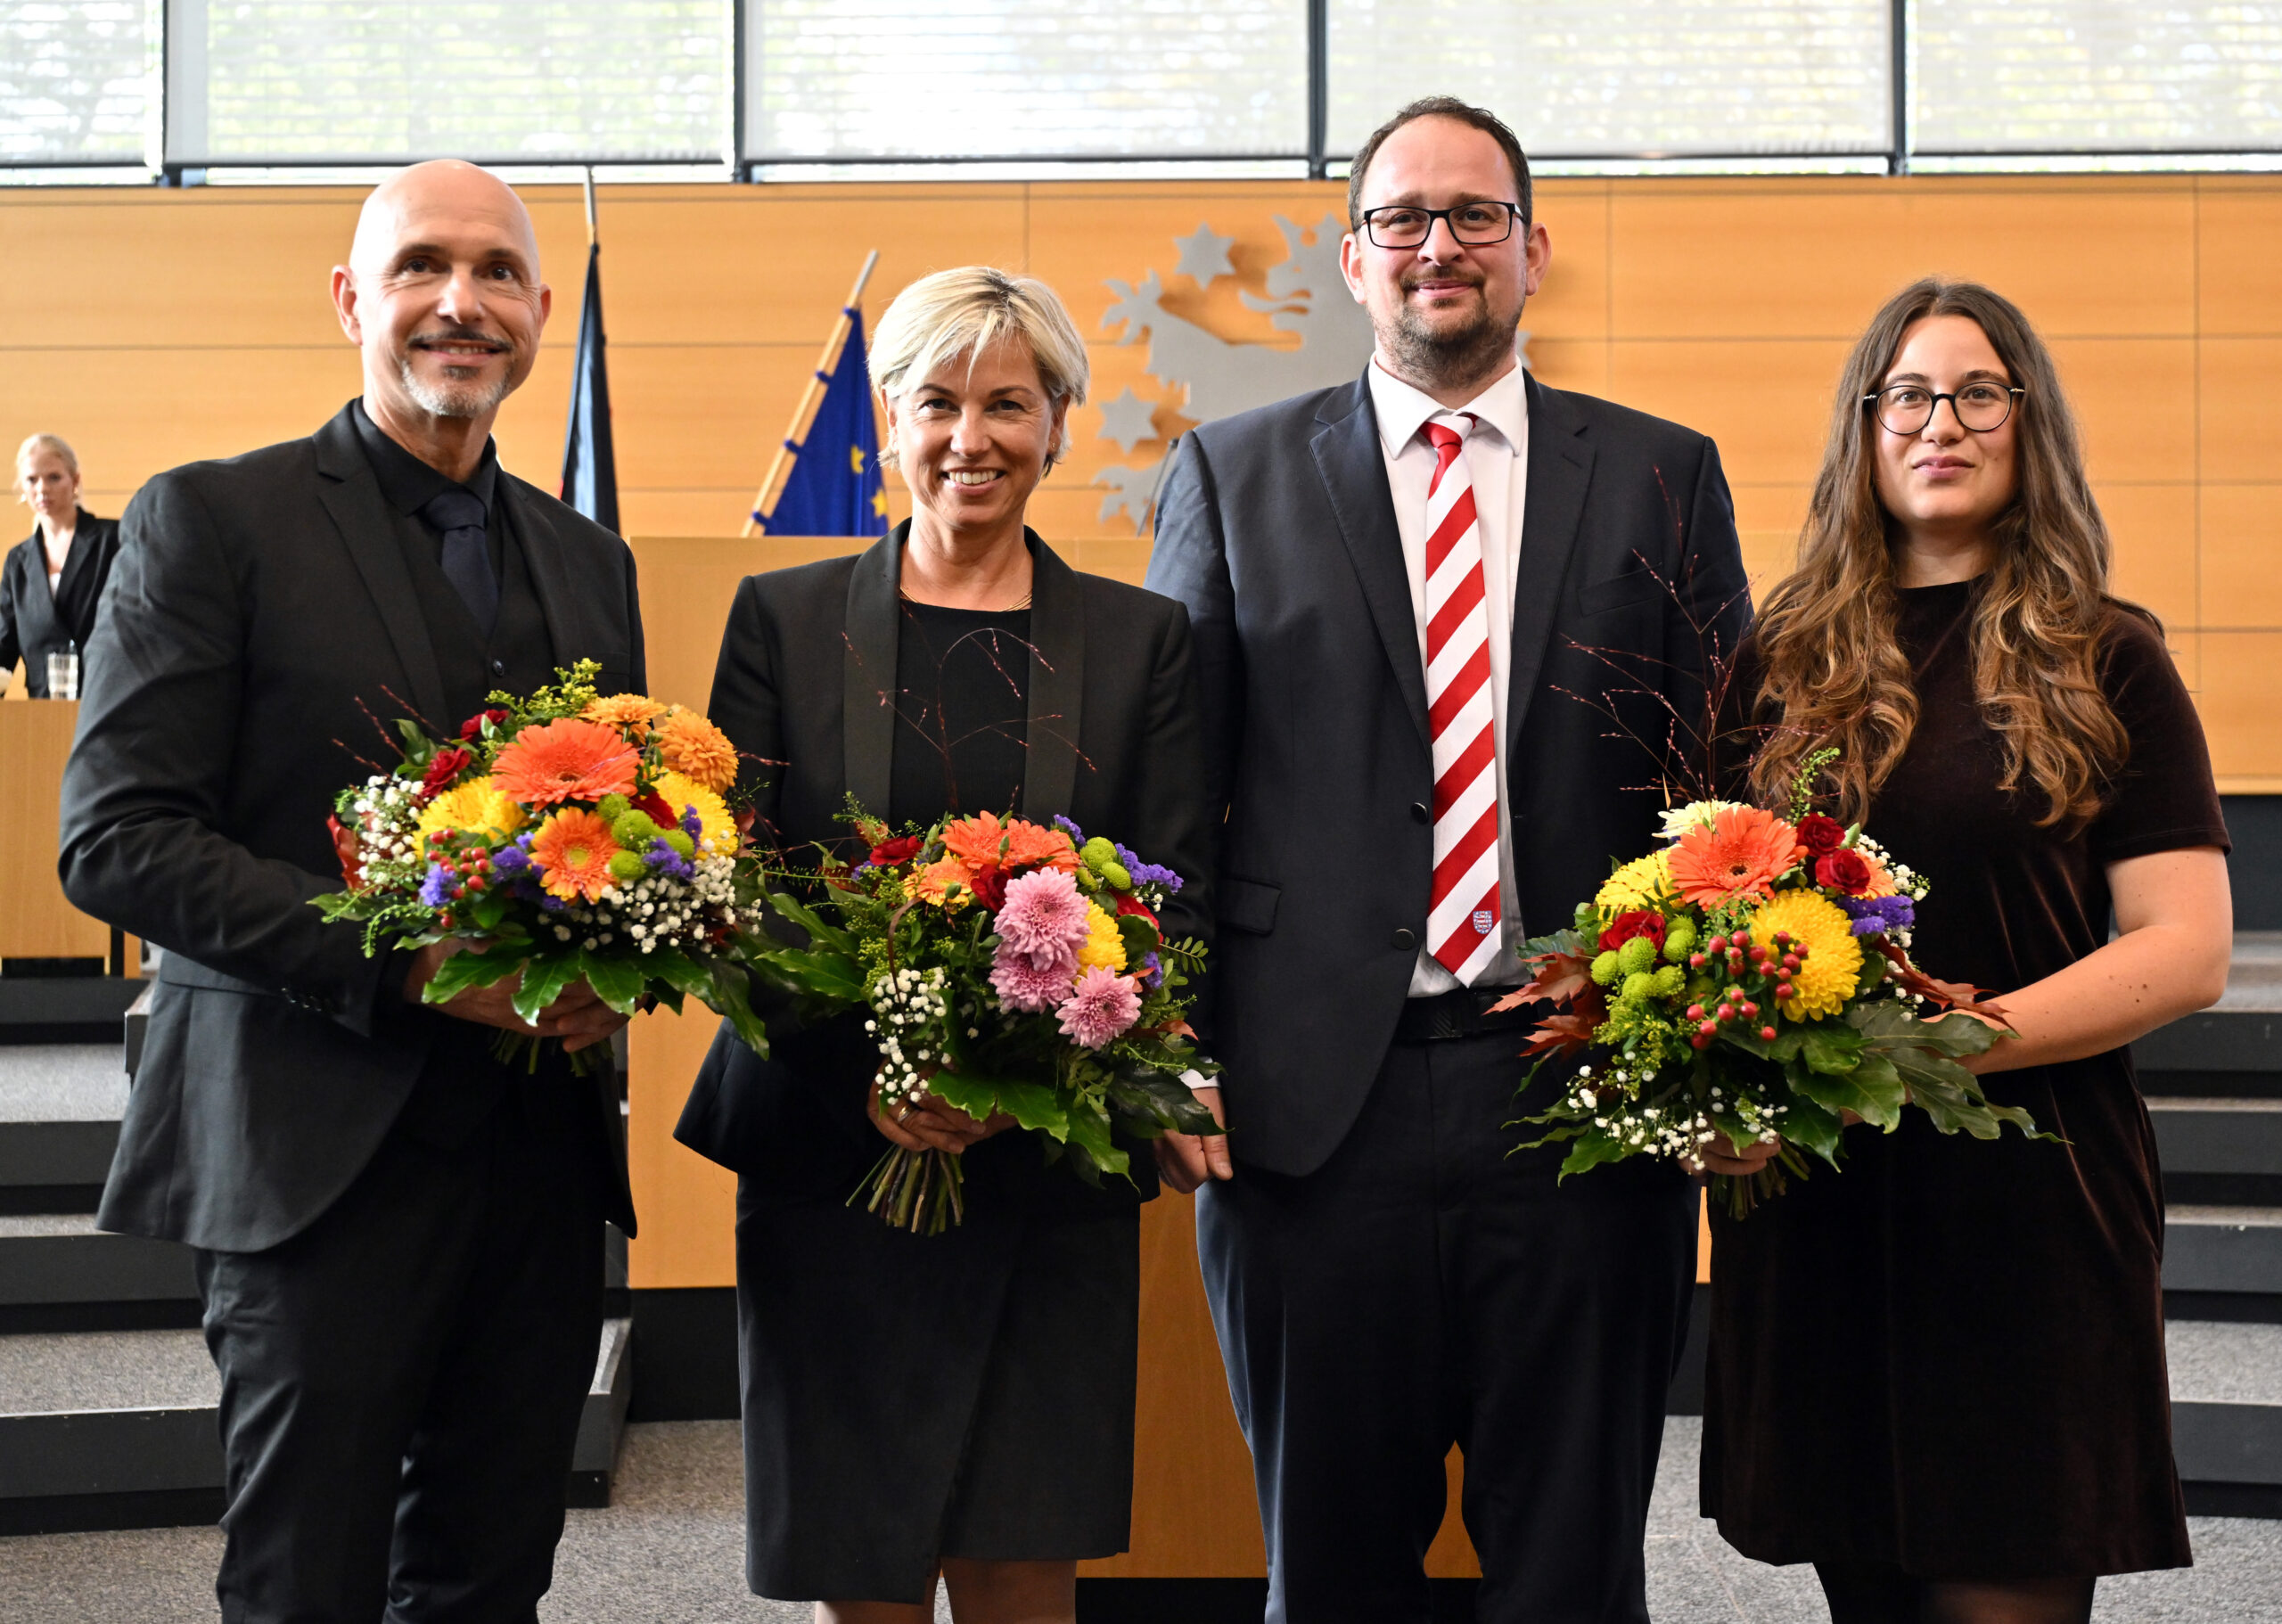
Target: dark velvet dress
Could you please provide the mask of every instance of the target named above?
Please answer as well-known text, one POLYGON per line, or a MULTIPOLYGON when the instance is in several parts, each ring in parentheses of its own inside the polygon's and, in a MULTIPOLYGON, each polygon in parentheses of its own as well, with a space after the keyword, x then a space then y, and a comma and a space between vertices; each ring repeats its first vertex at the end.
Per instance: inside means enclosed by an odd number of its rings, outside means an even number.
MULTIPOLYGON (((1129 1518, 1138 1294, 1138 1202, 1155 1189, 1147 1148, 1129 1145, 1139 1185, 1110 1179, 1097 1189, 1045 1162, 1036 1136, 1009 1130, 965 1152, 966 1220, 941 1236, 914 1237, 842 1199, 862 1169, 891 1146, 874 1131, 853 1162, 827 1137, 815 1147, 831 1193, 790 1203, 750 1180, 741 1184, 738 1227, 739 1292, 744 1361, 749 1580, 756 1593, 776 1598, 919 1602, 932 1591, 934 1559, 1070 1560, 1113 1554, 1126 1547, 1129 1518)), ((901 603, 888 822, 928 826, 942 815, 1020 808, 1027 752, 1030 611, 986 612, 901 603)), ((879 1058, 857 1011, 783 1048, 861 1097, 879 1058)))
MULTIPOLYGON (((1761 1561, 1892 1562, 1919 1579, 2002 1581, 2185 1566, 2191 1562, 2171 1443, 2160 1275, 2163 1217, 2155 1138, 2126 1048, 2078 1061, 1991 1074, 1986 1090, 2066 1143, 1943 1137, 1914 1111, 1893 1135, 1850 1128, 1843 1173, 1825 1169, 1738 1221, 1713 1210, 1714 1250, 1701 1505, 1736 1548, 1761 1561)), ((2103 641, 2102 686, 2130 738, 2130 757, 2097 818, 2073 835, 2035 826, 2030 798, 2000 793, 1999 742, 1974 702, 1968 635, 1977 581, 1900 592, 1900 636, 1915 670, 1921 714, 1907 755, 1875 801, 1865 831, 1931 883, 1911 951, 1930 974, 2005 992, 2052 975, 2105 943, 2110 923, 2106 864, 2165 850, 2228 844, 2201 728, 2157 630, 2139 615, 2116 610, 2103 641)))

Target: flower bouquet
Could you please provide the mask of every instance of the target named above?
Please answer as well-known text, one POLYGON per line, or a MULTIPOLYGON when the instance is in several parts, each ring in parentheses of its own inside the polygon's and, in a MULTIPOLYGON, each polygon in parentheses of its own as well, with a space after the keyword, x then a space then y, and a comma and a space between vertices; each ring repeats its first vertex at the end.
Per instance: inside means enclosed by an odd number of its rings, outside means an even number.
POLYGON ((1687 1157, 1715 1130, 1737 1148, 1779 1143, 1777 1159, 1752 1178, 1719 1177, 1721 1193, 1737 1217, 1809 1170, 1802 1149, 1838 1166, 1842 1128, 1856 1118, 1892 1132, 1905 1106, 1922 1110, 1941 1131, 1994 1139, 2006 1121, 2037 1135, 2026 1111, 1992 1103, 1958 1058, 1983 1052, 2000 1038, 2001 1009, 1972 988, 1937 980, 1919 971, 1909 953, 1916 906, 1930 886, 1860 832, 1807 809, 1808 787, 1835 752, 1811 757, 1797 777, 1789 816, 1722 800, 1698 801, 1666 813, 1663 849, 1620 865, 1569 929, 1530 942, 1536 979, 1498 1007, 1549 998, 1562 1012, 1540 1023, 1527 1052, 1546 1060, 1598 1044, 1608 1058, 1581 1066, 1559 1100, 1529 1123, 1549 1128, 1534 1144, 1570 1143, 1562 1176, 1638 1155, 1687 1157))
MULTIPOLYGON (((686 993, 727 1018, 764 1054, 766 1032, 751 1010, 743 955, 760 932, 759 860, 741 854, 743 833, 723 798, 738 768, 735 746, 703 716, 637 694, 597 695, 595 662, 583 660, 526 699, 499 693, 447 742, 431 738, 415 721, 399 720, 403 763, 341 792, 330 822, 346 889, 312 899, 328 920, 362 922, 367 955, 462 938, 472 945, 445 959, 422 994, 429 1004, 519 975, 513 1007, 529 1022, 582 978, 610 1007, 628 1015, 652 997, 678 1010, 686 993)), ((505 1030, 497 1053, 536 1067, 541 1039, 505 1030)))
MULTIPOLYGON (((1140 1138, 1221 1131, 1182 1077, 1218 1070, 1196 1054, 1181 988, 1203 965, 1202 944, 1163 938, 1159 915, 1183 879, 1058 816, 1051 826, 987 812, 899 834, 855 808, 850 817, 870 852, 855 868, 833 864, 800 876, 817 906, 775 892, 770 903, 808 932, 808 946, 757 950, 755 969, 813 1009, 866 1005, 881 1057, 880 1107, 892 1114, 933 1098, 982 1121, 1002 1113, 1042 1137, 1045 1155, 1096 1185, 1104 1175, 1131 1177, 1115 1133, 1140 1138)), ((936 1234, 964 1219, 963 1166, 957 1155, 897 1147, 888 1151, 855 1194, 891 1225, 936 1234)))

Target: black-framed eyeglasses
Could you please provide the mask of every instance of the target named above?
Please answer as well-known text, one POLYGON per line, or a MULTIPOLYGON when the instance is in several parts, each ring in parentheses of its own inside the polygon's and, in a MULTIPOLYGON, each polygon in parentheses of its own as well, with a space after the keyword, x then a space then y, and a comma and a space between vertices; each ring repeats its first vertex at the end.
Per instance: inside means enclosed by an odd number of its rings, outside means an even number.
POLYGON ((1900 435, 1913 435, 1924 431, 1941 401, 1948 400, 1960 427, 1971 432, 1986 432, 2001 426, 2009 418, 2017 399, 2026 393, 2023 388, 1984 380, 1968 382, 1953 392, 1937 392, 1922 384, 1906 383, 1893 385, 1862 398, 1886 431, 1900 435))
POLYGON ((1521 211, 1519 205, 1502 201, 1475 201, 1438 210, 1407 205, 1386 205, 1364 211, 1361 217, 1367 235, 1374 245, 1385 249, 1414 248, 1426 242, 1437 219, 1446 221, 1456 242, 1467 246, 1486 246, 1506 241, 1521 211))

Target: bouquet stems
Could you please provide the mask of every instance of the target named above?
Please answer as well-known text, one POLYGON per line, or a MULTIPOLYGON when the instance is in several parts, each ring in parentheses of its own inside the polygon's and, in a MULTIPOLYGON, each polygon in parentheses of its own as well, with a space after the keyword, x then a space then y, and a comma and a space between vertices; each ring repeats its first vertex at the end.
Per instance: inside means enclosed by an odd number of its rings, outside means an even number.
POLYGON ((937 1236, 964 1220, 964 1168, 961 1157, 933 1149, 916 1151, 895 1146, 883 1156, 846 1203, 850 1205, 868 1193, 866 1208, 894 1226, 919 1235, 937 1236))
MULTIPOLYGON (((503 1029, 492 1046, 494 1057, 508 1066, 520 1065, 529 1075, 536 1073, 544 1045, 552 1044, 561 1050, 561 1040, 503 1029)), ((582 1079, 592 1075, 596 1069, 596 1062, 591 1049, 564 1052, 573 1076, 582 1079)))

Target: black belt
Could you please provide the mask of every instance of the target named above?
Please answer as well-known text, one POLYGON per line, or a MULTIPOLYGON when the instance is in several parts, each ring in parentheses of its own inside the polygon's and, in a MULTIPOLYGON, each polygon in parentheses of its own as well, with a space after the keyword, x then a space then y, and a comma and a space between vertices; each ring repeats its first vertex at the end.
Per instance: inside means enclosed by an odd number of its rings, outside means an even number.
POLYGON ((1439 995, 1407 998, 1393 1037, 1398 1043, 1423 1043, 1531 1027, 1541 1018, 1541 1013, 1531 1005, 1492 1014, 1489 1008, 1515 989, 1510 987, 1456 988, 1439 995))

